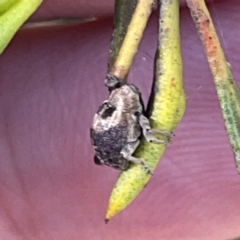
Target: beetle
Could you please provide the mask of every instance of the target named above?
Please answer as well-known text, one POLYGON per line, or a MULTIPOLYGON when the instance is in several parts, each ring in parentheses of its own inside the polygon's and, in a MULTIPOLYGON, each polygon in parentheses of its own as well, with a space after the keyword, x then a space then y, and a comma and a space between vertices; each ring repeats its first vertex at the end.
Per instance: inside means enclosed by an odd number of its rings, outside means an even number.
POLYGON ((119 170, 126 170, 130 162, 137 164, 141 164, 148 173, 152 174, 152 170, 148 166, 143 159, 137 158, 132 155, 140 143, 140 137, 142 133, 148 142, 162 144, 166 144, 170 141, 172 134, 167 131, 163 131, 151 128, 149 121, 144 114, 144 108, 143 103, 139 89, 135 85, 122 82, 114 76, 109 75, 104 83, 109 87, 110 93, 108 99, 103 102, 99 107, 95 115, 94 116, 92 126, 90 132, 91 141, 96 153, 94 159, 95 164, 102 165, 107 165, 119 170), (161 134, 166 136, 168 140, 156 139, 153 134, 161 134))

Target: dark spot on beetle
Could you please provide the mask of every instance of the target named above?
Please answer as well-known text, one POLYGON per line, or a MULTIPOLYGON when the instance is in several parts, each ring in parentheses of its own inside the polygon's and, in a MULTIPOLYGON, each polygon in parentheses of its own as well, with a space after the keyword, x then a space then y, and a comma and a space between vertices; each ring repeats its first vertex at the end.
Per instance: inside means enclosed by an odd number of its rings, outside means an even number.
POLYGON ((98 114, 103 110, 106 104, 107 103, 104 103, 100 105, 97 111, 98 114))
POLYGON ((111 116, 112 114, 116 109, 115 107, 109 107, 101 114, 103 115, 101 115, 103 119, 104 119, 111 116))

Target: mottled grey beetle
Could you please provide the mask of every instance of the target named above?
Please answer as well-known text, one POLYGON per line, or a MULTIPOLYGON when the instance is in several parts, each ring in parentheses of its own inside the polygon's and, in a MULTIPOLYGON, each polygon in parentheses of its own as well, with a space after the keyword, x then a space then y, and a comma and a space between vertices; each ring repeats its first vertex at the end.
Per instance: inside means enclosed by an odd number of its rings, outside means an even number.
POLYGON ((136 86, 132 84, 122 83, 115 77, 109 75, 107 76, 106 85, 110 90, 109 98, 101 104, 97 112, 94 117, 90 133, 92 144, 94 147, 96 153, 94 159, 95 163, 101 165, 107 165, 119 170, 124 170, 128 167, 129 161, 138 164, 142 164, 145 169, 148 173, 152 173, 152 172, 143 159, 137 158, 132 155, 139 144, 140 135, 143 134, 147 141, 155 143, 165 144, 170 141, 156 139, 152 134, 161 134, 166 136, 170 139, 172 135, 170 132, 151 129, 148 119, 143 115, 144 109, 140 92, 136 86))

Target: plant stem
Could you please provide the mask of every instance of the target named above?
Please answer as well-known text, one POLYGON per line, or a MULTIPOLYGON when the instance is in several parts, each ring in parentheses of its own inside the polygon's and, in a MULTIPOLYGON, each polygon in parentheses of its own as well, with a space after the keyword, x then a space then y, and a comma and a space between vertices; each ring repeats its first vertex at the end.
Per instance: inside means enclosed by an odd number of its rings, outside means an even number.
POLYGON ((212 74, 214 82, 217 92, 227 132, 235 158, 238 171, 240 174, 240 93, 229 66, 229 63, 227 62, 212 20, 204 0, 186 0, 198 32, 206 53, 207 58, 212 74))
POLYGON ((120 49, 116 58, 116 60, 110 69, 110 74, 113 75, 118 78, 123 80, 126 76, 128 73, 139 44, 148 21, 150 15, 152 10, 152 6, 154 2, 154 0, 138 0, 138 2, 131 20, 128 26, 127 32, 123 41, 120 49))
MULTIPOLYGON (((179 122, 181 120, 185 110, 185 95, 182 80, 182 64, 180 48, 179 25, 179 0, 162 0, 161 2, 159 37, 159 53, 158 55, 156 79, 153 89, 153 101, 150 107, 150 118, 152 126, 157 129, 173 131, 179 122)), ((109 201, 106 217, 106 221, 127 207, 137 196, 148 182, 151 176, 139 165, 133 164, 127 170, 121 173, 112 191, 109 201)), ((145 139, 141 139, 141 142, 134 156, 144 159, 148 166, 153 170, 155 169, 166 148, 166 145, 148 143, 145 139)))
POLYGON ((126 0, 115 0, 114 24, 114 26, 113 37, 111 43, 109 59, 108 64, 108 71, 112 68, 115 61, 118 55, 121 46, 127 31, 128 26, 133 14, 138 1, 139 0, 130 0, 132 1, 126 0))
POLYGON ((1 5, 2 9, 0 11, 1 12, 0 19, 0 54, 2 53, 17 31, 21 26, 29 17, 39 6, 41 4, 42 0, 21 0, 15 1, 11 0, 8 5, 5 0, 3 5, 1 5))

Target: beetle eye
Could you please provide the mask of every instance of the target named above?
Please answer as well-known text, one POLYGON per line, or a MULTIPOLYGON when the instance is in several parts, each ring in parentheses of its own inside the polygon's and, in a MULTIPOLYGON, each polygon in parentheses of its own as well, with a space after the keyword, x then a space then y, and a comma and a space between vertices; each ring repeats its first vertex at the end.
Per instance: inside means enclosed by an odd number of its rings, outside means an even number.
POLYGON ((99 158, 95 155, 94 158, 94 163, 97 165, 102 165, 102 163, 99 158))

